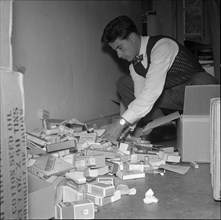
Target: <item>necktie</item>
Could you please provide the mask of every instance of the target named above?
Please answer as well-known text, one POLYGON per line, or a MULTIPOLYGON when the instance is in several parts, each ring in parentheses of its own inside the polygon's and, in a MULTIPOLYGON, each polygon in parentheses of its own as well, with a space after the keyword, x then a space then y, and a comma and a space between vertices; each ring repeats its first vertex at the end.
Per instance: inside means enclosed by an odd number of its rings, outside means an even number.
POLYGON ((135 71, 140 75, 144 77, 146 76, 147 71, 144 67, 141 62, 143 59, 143 54, 140 55, 135 57, 132 61, 133 66, 135 71))

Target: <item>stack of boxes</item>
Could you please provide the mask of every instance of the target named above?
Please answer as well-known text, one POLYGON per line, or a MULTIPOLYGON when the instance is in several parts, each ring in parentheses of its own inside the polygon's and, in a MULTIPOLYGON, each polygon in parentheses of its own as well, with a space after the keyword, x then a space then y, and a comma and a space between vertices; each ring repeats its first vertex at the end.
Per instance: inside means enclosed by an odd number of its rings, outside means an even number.
POLYGON ((80 132, 75 133, 72 128, 68 128, 62 127, 62 132, 59 138, 50 139, 47 130, 47 138, 40 140, 43 146, 40 146, 33 141, 29 140, 35 147, 28 150, 32 152, 28 159, 33 159, 42 155, 51 154, 73 165, 74 169, 69 170, 58 178, 52 176, 48 179, 43 180, 29 172, 29 218, 51 218, 55 217, 59 219, 70 218, 74 219, 79 218, 83 218, 91 219, 95 217, 96 206, 103 206, 121 199, 121 191, 115 189, 114 177, 125 180, 130 179, 145 178, 145 174, 150 173, 167 163, 194 162, 210 162, 210 145, 209 100, 213 97, 219 96, 220 89, 220 85, 208 85, 206 86, 195 86, 187 87, 185 93, 184 113, 180 115, 176 113, 161 119, 154 120, 149 126, 155 127, 173 120, 177 119, 178 123, 177 136, 178 140, 178 152, 174 152, 174 147, 164 148, 159 147, 156 151, 156 147, 149 143, 142 143, 142 147, 137 141, 133 144, 133 139, 129 144, 125 143, 120 143, 116 146, 109 142, 96 142, 98 138, 96 134, 83 130, 82 137, 80 132), (60 140, 61 145, 54 143, 48 143, 48 140, 60 140), (47 201, 40 202, 40 198, 47 193, 47 201), (37 205, 35 201, 39 201, 37 205), (143 149, 138 149, 138 146, 143 149), (44 203, 47 202, 47 207, 44 203))
POLYGON ((92 201, 95 205, 99 206, 103 206, 110 203, 114 202, 120 199, 121 199, 121 195, 120 191, 117 191, 115 190, 115 186, 111 184, 109 178, 107 178, 107 183, 105 183, 105 178, 101 178, 103 179, 102 182, 91 183, 87 183, 87 189, 86 198, 92 201))

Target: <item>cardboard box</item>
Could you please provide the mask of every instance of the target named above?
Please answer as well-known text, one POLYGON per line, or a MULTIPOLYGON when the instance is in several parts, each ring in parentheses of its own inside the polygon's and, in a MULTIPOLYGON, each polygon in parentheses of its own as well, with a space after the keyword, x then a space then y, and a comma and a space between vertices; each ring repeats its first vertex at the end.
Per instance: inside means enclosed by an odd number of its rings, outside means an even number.
POLYGON ((94 219, 94 211, 95 213, 94 207, 94 203, 87 199, 83 200, 74 202, 61 202, 56 204, 55 209, 55 218, 58 219, 94 219))
POLYGON ((214 200, 218 200, 219 201, 221 200, 221 196, 220 192, 221 188, 221 184, 220 163, 220 98, 213 98, 215 99, 211 99, 210 106, 210 154, 210 159, 211 159, 210 163, 211 183, 213 191, 213 196, 214 200))
POLYGON ((95 133, 83 133, 81 134, 80 135, 79 141, 80 140, 84 140, 88 143, 91 144, 95 143, 97 138, 97 134, 95 133))
POLYGON ((95 205, 102 206, 103 206, 110 203, 117 201, 121 199, 121 192, 118 190, 116 190, 113 196, 103 197, 101 196, 88 193, 86 193, 86 198, 92 201, 95 205))
POLYGON ((115 158, 116 154, 116 153, 112 151, 102 150, 88 149, 85 150, 85 155, 104 155, 106 160, 106 158, 115 158))
POLYGON ((158 118, 147 124, 143 130, 144 132, 148 130, 172 121, 177 119, 177 144, 178 150, 181 156, 181 160, 184 162, 196 161, 197 162, 210 162, 210 151, 209 147, 210 143, 210 99, 220 97, 220 85, 193 85, 191 86, 186 86, 185 90, 184 103, 184 107, 183 114, 180 116, 178 112, 176 112, 166 116, 158 118))
POLYGON ((113 176, 105 175, 98 177, 97 180, 98 183, 102 183, 109 184, 114 186, 114 180, 113 176))
POLYGON ((108 172, 114 174, 116 174, 119 168, 119 164, 115 163, 116 162, 108 161, 106 159, 106 164, 108 167, 108 172))
MULTIPOLYGON (((71 187, 79 192, 83 194, 83 198, 85 199, 85 197, 87 189, 87 185, 86 183, 84 184, 78 184, 72 181, 70 181, 66 179, 66 183, 65 183, 66 185, 71 187)), ((58 201, 60 201, 58 202, 62 201, 62 195, 61 195, 58 201)))
POLYGON ((178 121, 177 134, 177 142, 178 150, 181 155, 181 160, 184 162, 188 162, 193 161, 210 163, 210 99, 216 97, 220 97, 220 85, 198 85, 196 86, 187 86, 185 92, 184 110, 183 113, 178 121))
MULTIPOLYGON (((24 120, 25 118, 25 112, 23 80, 23 73, 16 72, 0 69, 0 89, 1 111, 1 136, 0 134, 1 144, 0 148, 1 150, 0 156, 1 166, 0 173, 1 171, 0 185, 1 203, 0 201, 1 210, 0 219, 28 219, 28 196, 27 192, 28 188, 28 181, 26 163, 26 159, 27 153, 26 149, 25 126, 24 120)), ((0 8, 3 6, 10 5, 12 1, 1 1, 0 8)), ((6 10, 4 13, 4 6, 3 9, 3 13, 1 9, 1 22, 4 20, 4 15, 2 18, 2 14, 6 14, 10 11, 6 10)), ((1 54, 5 52, 2 49, 7 45, 2 44, 2 36, 1 38, 1 54)), ((2 58, 6 58, 4 53, 0 58, 2 62, 2 58)))
POLYGON ((145 178, 145 174, 144 172, 132 170, 133 171, 118 171, 116 175, 121 179, 123 180, 134 179, 141 178, 145 178))
POLYGON ((65 175, 66 179, 68 179, 72 180, 76 183, 78 184, 82 184, 86 183, 86 178, 84 176, 84 172, 82 171, 77 171, 73 172, 67 172, 65 175))
POLYGON ((87 177, 96 177, 100 175, 104 175, 108 173, 109 171, 109 170, 108 166, 103 166, 105 167, 94 168, 90 167, 92 168, 86 168, 84 171, 84 176, 87 177))
POLYGON ((62 202, 66 202, 77 201, 83 200, 83 193, 80 192, 73 188, 69 186, 62 186, 63 195, 62 198, 62 202))
MULTIPOLYGON (((137 153, 133 154, 136 155, 138 163, 139 162, 144 161, 146 156, 150 156, 150 154, 137 153)), ((155 157, 158 157, 156 154, 155 157)), ((152 155, 151 154, 151 156, 152 156, 152 155)))
POLYGON ((69 163, 65 161, 60 158, 56 157, 51 154, 46 154, 39 157, 35 158, 35 163, 28 167, 28 171, 33 173, 33 174, 37 175, 42 178, 46 178, 54 175, 58 175, 57 176, 65 173, 69 171, 70 170, 74 169, 74 165, 69 163))
POLYGON ((59 151, 65 150, 68 149, 76 149, 76 141, 74 140, 68 140, 70 141, 66 141, 57 143, 46 144, 46 149, 48 153, 59 151))
POLYGON ((87 191, 88 193, 98 195, 104 197, 110 196, 114 195, 115 189, 116 188, 112 185, 103 183, 87 183, 87 191))
POLYGON ((58 185, 59 184, 63 181, 63 177, 59 177, 52 183, 46 182, 45 180, 41 179, 33 174, 32 173, 28 173, 28 193, 29 191, 28 198, 28 207, 29 219, 46 219, 53 218, 55 214, 54 209, 56 198, 56 189, 58 185))
POLYGON ((90 166, 97 167, 95 168, 106 166, 105 162, 105 158, 103 154, 98 155, 88 156, 86 155, 82 156, 78 155, 74 156, 74 163, 76 169, 90 166))
POLYGON ((94 204, 99 206, 103 206, 112 202, 111 200, 112 196, 104 197, 97 195, 89 193, 86 193, 86 198, 93 202, 94 204))
POLYGON ((135 163, 125 162, 124 165, 125 170, 127 171, 138 170, 142 172, 144 172, 144 164, 139 163, 135 163))
POLYGON ((180 155, 179 157, 178 152, 174 152, 170 153, 170 152, 159 151, 158 155, 159 157, 160 158, 167 162, 171 162, 178 163, 180 162, 180 155))

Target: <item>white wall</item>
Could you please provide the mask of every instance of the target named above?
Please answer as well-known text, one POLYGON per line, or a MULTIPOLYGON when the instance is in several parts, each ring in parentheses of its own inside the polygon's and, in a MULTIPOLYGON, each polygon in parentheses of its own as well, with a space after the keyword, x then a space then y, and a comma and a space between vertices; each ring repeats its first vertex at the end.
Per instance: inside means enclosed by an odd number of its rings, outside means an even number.
POLYGON ((30 1, 14 1, 13 8, 13 24, 12 39, 13 61, 14 69, 23 69, 25 75, 24 80, 26 117, 26 128, 41 127, 41 122, 38 117, 38 112, 41 107, 49 111, 51 118, 57 118, 70 119, 74 117, 82 121, 86 121, 108 115, 114 114, 119 112, 119 107, 110 101, 117 98, 115 82, 123 72, 127 71, 127 66, 124 61, 121 69, 119 63, 123 62, 118 60, 115 53, 111 52, 111 55, 102 50, 100 41, 103 30, 106 24, 116 16, 124 14, 129 15, 141 29, 141 1, 71 1, 34 0, 30 1))
POLYGON ((9 1, 0 1, 0 69, 8 70, 12 70, 12 52, 11 43, 10 38, 11 40, 12 19, 12 0, 7 0, 9 1))
POLYGON ((165 35, 173 37, 176 37, 174 32, 175 30, 176 24, 174 20, 175 18, 175 12, 173 9, 175 2, 174 0, 153 0, 153 10, 156 10, 156 15, 160 22, 162 26, 162 34, 165 35))

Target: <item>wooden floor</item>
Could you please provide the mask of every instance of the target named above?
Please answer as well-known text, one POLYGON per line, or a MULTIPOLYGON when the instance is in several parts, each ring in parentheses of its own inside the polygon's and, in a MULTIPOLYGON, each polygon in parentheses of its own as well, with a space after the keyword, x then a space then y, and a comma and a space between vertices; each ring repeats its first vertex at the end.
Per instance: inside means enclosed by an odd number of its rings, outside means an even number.
MULTIPOLYGON (((98 210, 95 215, 95 219, 220 219, 220 202, 215 201, 213 198, 211 183, 210 169, 210 165, 208 164, 199 164, 199 169, 190 168, 186 174, 180 174, 168 171, 162 176, 159 174, 146 174, 145 178, 125 181, 130 188, 136 188, 137 192, 136 195, 131 196, 127 195, 122 196, 121 200, 111 204, 102 207, 98 207, 98 210), (153 190, 154 196, 158 198, 158 203, 146 204, 143 201, 146 191, 151 188, 153 190)), ((175 139, 161 144, 164 146, 174 146, 176 143, 175 139)), ((183 165, 189 165, 188 163, 183 165)))

